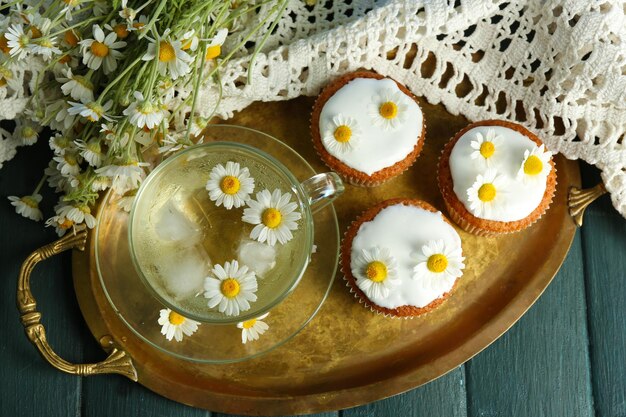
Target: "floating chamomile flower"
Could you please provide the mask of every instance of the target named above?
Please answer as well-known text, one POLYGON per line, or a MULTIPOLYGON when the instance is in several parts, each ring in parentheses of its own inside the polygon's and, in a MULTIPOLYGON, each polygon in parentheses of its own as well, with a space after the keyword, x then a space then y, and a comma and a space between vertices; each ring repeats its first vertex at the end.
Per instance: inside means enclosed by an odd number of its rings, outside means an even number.
POLYGON ((23 196, 24 197, 9 196, 8 198, 11 202, 11 203, 15 208, 16 212, 24 217, 35 221, 39 221, 43 219, 43 214, 39 208, 39 204, 43 197, 39 194, 35 193, 33 195, 23 196))
POLYGON ((152 129, 161 123, 164 117, 164 113, 161 107, 157 103, 153 103, 150 99, 145 99, 142 93, 136 90, 133 95, 136 100, 127 107, 123 112, 123 114, 129 117, 129 122, 139 128, 145 128, 152 129))
POLYGON ((470 212, 475 216, 486 219, 491 219, 494 212, 498 212, 506 203, 506 192, 505 188, 506 184, 504 177, 498 173, 495 169, 488 169, 483 175, 479 174, 471 187, 467 190, 468 200, 470 204, 470 212))
POLYGON ((254 272, 244 265, 240 267, 238 261, 234 260, 225 263, 223 267, 217 263, 212 270, 212 276, 205 278, 204 288, 205 290, 204 296, 208 299, 208 306, 211 308, 218 306, 218 311, 229 316, 235 316, 240 314, 240 312, 250 309, 250 303, 257 300, 256 292, 258 288, 256 276, 254 272))
POLYGON ((452 246, 445 243, 444 240, 437 240, 426 243, 416 255, 417 263, 413 270, 414 272, 413 278, 419 281, 426 289, 444 289, 449 288, 456 278, 460 277, 465 266, 463 262, 464 258, 462 255, 461 247, 452 246))
POLYGON ((290 202, 291 194, 287 192, 283 194, 278 188, 271 193, 266 189, 256 194, 256 200, 250 199, 247 202, 248 208, 244 209, 242 221, 256 225, 250 233, 250 238, 257 240, 262 243, 267 241, 270 246, 274 246, 277 241, 283 245, 293 238, 291 231, 297 229, 297 222, 301 217, 301 212, 295 211, 298 206, 297 202, 290 202))
POLYGON ((242 322, 238 323, 237 327, 242 330, 242 343, 244 344, 250 341, 258 340, 260 335, 264 334, 270 327, 262 320, 268 316, 269 312, 259 317, 242 322))
POLYGON ((159 73, 164 77, 168 71, 173 80, 174 80, 190 72, 191 69, 189 63, 194 59, 182 49, 181 41, 169 39, 169 28, 163 35, 159 42, 158 47, 156 41, 152 41, 148 46, 148 50, 142 59, 145 61, 158 60, 157 66, 159 73))
POLYGON ((158 322, 162 327, 161 332, 169 342, 173 338, 178 342, 182 341, 183 335, 190 336, 196 332, 200 323, 196 321, 187 318, 169 309, 160 309, 160 315, 158 322))
POLYGON ((400 92, 395 92, 388 90, 377 96, 369 106, 369 114, 374 125, 382 128, 385 130, 394 130, 400 126, 406 119, 408 106, 406 102, 406 98, 404 94, 400 92))
POLYGON ((530 150, 526 150, 524 153, 524 158, 517 175, 518 179, 526 184, 535 182, 536 181, 545 181, 545 179, 549 174, 552 168, 550 161, 552 154, 550 151, 545 150, 545 146, 543 144, 539 146, 535 146, 530 150))
POLYGON ((359 142, 360 133, 356 120, 353 118, 338 114, 332 119, 324 133, 322 139, 324 145, 329 151, 333 151, 341 154, 352 150, 359 142))
POLYGON ((367 297, 373 301, 382 300, 388 297, 391 289, 399 283, 396 270, 397 266, 395 259, 387 248, 375 247, 367 250, 363 249, 359 255, 351 262, 352 273, 356 279, 357 286, 364 292, 367 297))
POLYGON ((122 41, 117 41, 117 36, 115 32, 111 32, 105 37, 103 30, 99 25, 93 25, 93 39, 86 39, 79 42, 83 56, 83 62, 88 68, 96 70, 103 66, 105 75, 113 72, 117 67, 117 60, 122 57, 122 53, 116 50, 126 46, 126 42, 122 41))
POLYGON ((210 178, 206 185, 211 201, 215 201, 217 207, 223 205, 227 209, 238 208, 244 205, 254 189, 254 178, 251 177, 247 167, 241 168, 239 163, 228 161, 225 168, 221 163, 217 165, 210 171, 210 178))
POLYGON ((476 133, 475 139, 470 142, 470 147, 475 150, 471 153, 470 157, 484 163, 488 168, 498 155, 498 147, 501 142, 501 137, 494 132, 496 130, 489 128, 485 136, 479 132, 476 133))

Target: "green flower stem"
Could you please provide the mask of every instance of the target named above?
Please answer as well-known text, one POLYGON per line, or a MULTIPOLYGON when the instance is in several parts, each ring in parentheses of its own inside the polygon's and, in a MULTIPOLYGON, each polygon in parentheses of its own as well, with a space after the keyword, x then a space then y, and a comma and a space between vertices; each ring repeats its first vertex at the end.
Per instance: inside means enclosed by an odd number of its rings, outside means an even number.
POLYGON ((138 39, 142 39, 153 27, 158 19, 159 16, 163 10, 167 2, 167 0, 160 0, 159 4, 158 5, 153 13, 152 17, 148 22, 144 28, 142 32, 138 37, 138 39))
POLYGON ((31 195, 38 194, 46 180, 48 176, 45 173, 37 185, 35 189, 31 195))
POLYGON ((99 103, 100 102, 110 90, 121 78, 132 70, 134 66, 142 60, 143 55, 140 55, 119 74, 114 80, 110 81, 98 98, 99 103))
POLYGON ((85 27, 90 23, 97 20, 101 19, 101 17, 97 16, 95 16, 80 22, 63 28, 63 29, 48 35, 50 37, 57 36, 64 33, 69 30, 79 27, 83 26, 85 27))

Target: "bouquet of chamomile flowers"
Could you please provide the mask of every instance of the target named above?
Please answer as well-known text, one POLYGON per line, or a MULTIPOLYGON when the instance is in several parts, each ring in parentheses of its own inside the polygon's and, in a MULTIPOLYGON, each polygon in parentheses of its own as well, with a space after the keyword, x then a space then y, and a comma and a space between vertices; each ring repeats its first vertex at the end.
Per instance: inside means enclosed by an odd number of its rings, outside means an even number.
POLYGON ((34 220, 42 220, 40 189, 46 182, 61 195, 53 216, 45 222, 55 228, 59 235, 84 227, 94 228, 96 221, 91 211, 101 192, 110 189, 118 196, 118 204, 128 209, 149 165, 142 157, 148 149, 165 155, 190 145, 208 122, 195 110, 198 90, 210 83, 219 84, 219 70, 235 52, 245 50, 252 42, 257 50, 273 29, 286 5, 286 0, 44 0, 13 1, 0 0, 0 101, 7 91, 28 89, 28 101, 25 110, 16 118, 13 132, 0 128, 0 167, 14 156, 17 148, 34 144, 38 140, 49 140, 54 156, 32 195, 9 198, 19 214, 34 220), (227 53, 221 48, 228 37, 237 32, 243 34, 227 53), (28 80, 21 76, 27 68, 32 75, 28 80))

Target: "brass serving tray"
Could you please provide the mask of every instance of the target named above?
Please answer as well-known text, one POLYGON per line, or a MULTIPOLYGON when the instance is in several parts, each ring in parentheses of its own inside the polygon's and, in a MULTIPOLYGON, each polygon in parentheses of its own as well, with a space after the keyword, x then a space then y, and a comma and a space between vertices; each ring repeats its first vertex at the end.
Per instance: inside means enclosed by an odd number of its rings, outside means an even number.
MULTIPOLYGON (((87 250, 73 253, 73 272, 75 289, 82 312, 93 335, 110 351, 117 355, 108 365, 161 395, 186 404, 226 413, 258 415, 302 414, 351 407, 388 397, 422 385, 442 375, 466 361, 493 342, 517 321, 546 288, 564 260, 574 236, 576 225, 568 213, 567 198, 569 186, 580 186, 579 165, 558 155, 556 159, 559 183, 552 207, 538 223, 523 232, 495 238, 481 238, 460 231, 467 268, 455 291, 443 305, 432 313, 410 320, 384 318, 366 309, 352 296, 339 276, 319 313, 303 331, 288 343, 261 357, 238 363, 217 365, 188 362, 165 354, 141 341, 118 317, 105 297, 96 271, 93 239, 87 240, 87 250)), ((443 107, 421 102, 428 123, 424 150, 412 168, 397 178, 377 188, 357 188, 348 185, 345 194, 335 202, 341 233, 358 214, 375 203, 391 197, 416 197, 427 201, 445 212, 443 202, 436 185, 436 160, 446 141, 469 122, 462 117, 450 115, 443 107)), ((319 173, 326 170, 313 149, 308 131, 309 115, 313 99, 302 98, 286 102, 254 104, 227 122, 259 129, 284 141, 307 159, 319 173)))

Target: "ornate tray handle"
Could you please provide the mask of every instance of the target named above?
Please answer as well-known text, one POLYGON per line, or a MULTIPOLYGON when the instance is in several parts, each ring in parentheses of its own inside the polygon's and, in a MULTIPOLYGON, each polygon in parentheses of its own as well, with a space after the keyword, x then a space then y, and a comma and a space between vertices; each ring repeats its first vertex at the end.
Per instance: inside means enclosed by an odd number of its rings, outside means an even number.
MULTIPOLYGON (((43 358, 56 368, 66 373, 83 376, 114 373, 123 375, 137 382, 137 373, 130 357, 123 351, 113 347, 108 357, 102 362, 90 364, 73 364, 66 361, 57 355, 48 343, 44 327, 41 323, 41 313, 36 310, 36 302, 30 290, 30 275, 36 264, 46 259, 70 249, 84 250, 87 237, 87 231, 83 230, 73 234, 69 234, 62 238, 31 253, 22 265, 18 280, 17 297, 18 308, 21 314, 21 320, 25 328, 27 337, 38 349, 43 358)), ((110 348, 112 344, 109 338, 103 338, 101 343, 105 349, 110 348)))
POLYGON ((600 183, 594 187, 586 189, 581 189, 577 187, 571 187, 569 192, 568 199, 569 213, 578 227, 582 226, 583 222, 583 216, 586 208, 595 200, 606 193, 608 193, 603 183, 600 183))

